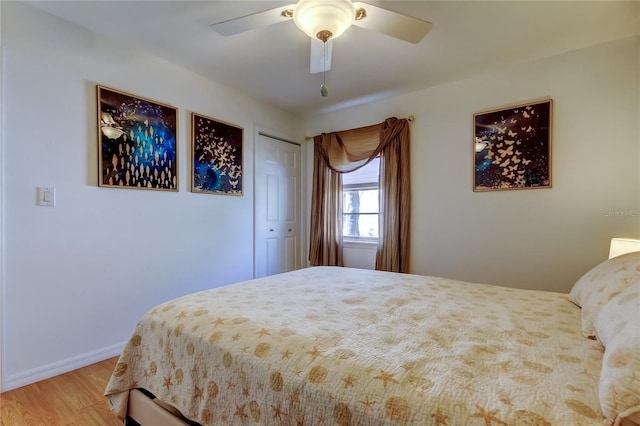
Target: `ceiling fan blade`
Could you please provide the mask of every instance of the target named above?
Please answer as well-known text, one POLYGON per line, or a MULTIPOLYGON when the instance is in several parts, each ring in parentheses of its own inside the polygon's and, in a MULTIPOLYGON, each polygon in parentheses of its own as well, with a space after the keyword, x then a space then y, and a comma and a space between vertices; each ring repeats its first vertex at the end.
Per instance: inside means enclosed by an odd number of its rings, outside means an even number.
POLYGON ((361 19, 354 20, 354 25, 379 32, 398 39, 413 43, 419 43, 431 28, 433 23, 375 6, 362 2, 353 2, 356 9, 364 9, 366 16, 361 19))
POLYGON ((333 40, 328 40, 326 44, 326 57, 324 51, 325 47, 325 43, 318 39, 310 39, 310 73, 313 74, 329 71, 331 67, 331 63, 333 40))
POLYGON ((217 23, 211 24, 210 27, 215 31, 224 36, 229 36, 254 29, 267 26, 291 19, 292 16, 283 14, 284 11, 295 9, 295 3, 283 6, 267 10, 217 23))

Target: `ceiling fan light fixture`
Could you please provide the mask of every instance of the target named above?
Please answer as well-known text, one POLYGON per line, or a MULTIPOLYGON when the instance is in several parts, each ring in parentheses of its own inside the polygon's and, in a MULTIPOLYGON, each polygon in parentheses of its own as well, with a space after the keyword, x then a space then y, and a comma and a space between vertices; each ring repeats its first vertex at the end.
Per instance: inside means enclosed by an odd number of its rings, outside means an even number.
POLYGON ((295 25, 312 38, 317 38, 325 42, 330 38, 335 38, 339 36, 354 23, 356 14, 356 10, 351 0, 301 0, 297 3, 293 15, 295 25))

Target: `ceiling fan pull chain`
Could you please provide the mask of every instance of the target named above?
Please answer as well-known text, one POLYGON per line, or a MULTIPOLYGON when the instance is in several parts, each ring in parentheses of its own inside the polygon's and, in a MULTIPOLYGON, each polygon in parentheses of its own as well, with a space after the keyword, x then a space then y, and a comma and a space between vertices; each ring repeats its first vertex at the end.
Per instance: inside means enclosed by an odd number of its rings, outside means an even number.
POLYGON ((328 89, 326 85, 326 84, 323 83, 321 86, 321 93, 322 97, 326 99, 328 96, 328 89))
POLYGON ((321 95, 325 100, 328 96, 328 89, 326 85, 326 65, 327 49, 327 45, 325 40, 323 43, 323 48, 324 52, 323 57, 323 83, 320 89, 321 95))

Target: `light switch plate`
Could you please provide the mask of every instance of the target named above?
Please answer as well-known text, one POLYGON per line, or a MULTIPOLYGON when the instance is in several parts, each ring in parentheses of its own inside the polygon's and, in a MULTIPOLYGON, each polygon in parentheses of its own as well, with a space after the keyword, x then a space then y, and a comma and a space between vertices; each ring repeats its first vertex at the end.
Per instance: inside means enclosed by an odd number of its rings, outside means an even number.
POLYGON ((37 187, 37 202, 38 206, 56 206, 56 191, 55 187, 37 187))

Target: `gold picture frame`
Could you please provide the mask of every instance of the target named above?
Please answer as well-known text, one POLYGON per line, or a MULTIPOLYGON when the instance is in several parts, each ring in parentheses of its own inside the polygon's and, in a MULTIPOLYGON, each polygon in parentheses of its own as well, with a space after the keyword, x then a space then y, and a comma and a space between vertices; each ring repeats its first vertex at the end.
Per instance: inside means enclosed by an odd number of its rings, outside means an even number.
POLYGON ((195 193, 204 193, 242 196, 244 172, 243 168, 244 128, 240 126, 193 112, 192 117, 191 129, 192 137, 192 169, 191 190, 195 193))
POLYGON ((168 191, 178 191, 178 115, 175 107, 125 92, 97 85, 99 187, 106 187, 157 190, 168 191))

